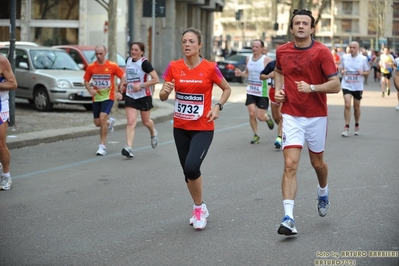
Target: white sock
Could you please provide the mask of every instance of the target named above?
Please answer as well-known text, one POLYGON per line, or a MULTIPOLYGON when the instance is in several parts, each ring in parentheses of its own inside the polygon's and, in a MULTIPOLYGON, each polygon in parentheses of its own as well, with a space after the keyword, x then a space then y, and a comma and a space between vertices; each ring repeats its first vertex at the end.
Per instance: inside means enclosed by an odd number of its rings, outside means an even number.
POLYGON ((10 172, 6 173, 2 172, 1 176, 3 176, 9 178, 10 176, 10 172))
POLYGON ((294 219, 293 213, 294 205, 294 200, 283 200, 283 204, 285 213, 285 215, 287 215, 292 219, 294 219))
POLYGON ((325 188, 321 188, 319 184, 318 187, 318 195, 321 196, 327 196, 328 194, 328 183, 325 188))

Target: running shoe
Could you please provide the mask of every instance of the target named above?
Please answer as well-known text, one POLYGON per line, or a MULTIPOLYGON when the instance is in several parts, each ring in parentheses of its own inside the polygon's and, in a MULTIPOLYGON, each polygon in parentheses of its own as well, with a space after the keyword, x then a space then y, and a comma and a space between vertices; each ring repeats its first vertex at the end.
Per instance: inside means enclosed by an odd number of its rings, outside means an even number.
POLYGON ((276 149, 281 149, 282 145, 282 141, 281 137, 277 137, 274 143, 276 149))
POLYGON ((385 95, 384 91, 383 93, 382 91, 382 97, 386 96, 385 95))
POLYGON ((202 203, 203 204, 199 207, 198 207, 194 205, 193 211, 192 215, 193 214, 192 218, 190 220, 190 225, 194 225, 192 226, 197 230, 199 230, 204 229, 207 223, 207 217, 209 216, 209 212, 207 209, 206 204, 202 203))
POLYGON ((399 111, 399 104, 396 108, 396 111, 399 111))
POLYGON ((342 133, 343 138, 344 137, 348 137, 350 132, 349 128, 345 127, 343 132, 342 133))
POLYGON ((12 184, 12 180, 11 177, 9 177, 1 176, 0 186, 0 190, 4 190, 6 191, 10 189, 12 184))
POLYGON ((156 148, 159 142, 158 133, 156 129, 154 129, 154 136, 151 136, 151 144, 152 148, 156 148))
POLYGON ((113 125, 114 127, 115 119, 112 117, 111 116, 108 120, 108 132, 109 134, 114 132, 114 128, 113 125))
POLYGON ((391 95, 390 94, 390 89, 391 88, 387 87, 387 96, 391 95))
POLYGON ((282 221, 278 230, 278 234, 287 236, 297 234, 297 230, 295 226, 295 223, 293 219, 287 215, 282 219, 282 221))
POLYGON ((327 196, 318 196, 318 203, 317 207, 319 216, 323 217, 326 216, 330 208, 330 203, 328 198, 328 194, 327 196))
POLYGON ((103 156, 107 154, 106 148, 105 145, 101 144, 100 144, 98 149, 96 153, 96 155, 103 156))
POLYGON ((267 124, 270 130, 272 130, 274 127, 274 123, 270 115, 269 116, 269 120, 266 121, 267 124))
POLYGON ((259 144, 260 142, 260 137, 259 136, 255 134, 253 138, 250 143, 253 144, 259 144))
POLYGON ((354 133, 355 136, 357 136, 361 133, 360 132, 359 126, 355 126, 354 133))
POLYGON ((122 150, 121 153, 122 155, 127 157, 128 158, 133 158, 134 156, 132 150, 129 146, 126 145, 122 150))

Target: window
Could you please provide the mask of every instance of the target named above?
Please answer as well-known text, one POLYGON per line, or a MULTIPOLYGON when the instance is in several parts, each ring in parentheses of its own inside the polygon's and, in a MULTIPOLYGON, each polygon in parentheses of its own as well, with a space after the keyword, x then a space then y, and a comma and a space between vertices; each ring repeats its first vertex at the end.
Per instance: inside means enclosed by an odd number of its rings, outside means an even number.
POLYGON ((32 0, 32 19, 38 19, 61 20, 79 20, 79 0, 60 1, 56 0, 49 0, 45 1, 41 0, 32 0))
POLYGON ((39 27, 31 28, 31 35, 29 39, 39 44, 46 46, 50 46, 62 44, 73 43, 78 43, 78 28, 59 28, 39 27))
POLYGON ((321 30, 322 32, 331 31, 331 19, 322 19, 321 22, 321 30))
POLYGON ((348 32, 348 33, 352 32, 352 20, 342 20, 341 28, 343 32, 348 32))
POLYGON ((352 14, 353 7, 351 2, 343 2, 342 5, 343 14, 349 15, 352 14))
MULTIPOLYGON (((0 0, 0 7, 1 5, 0 12, 0 19, 5 19, 9 20, 10 18, 10 5, 11 1, 7 0, 0 0)), ((20 19, 21 17, 21 0, 17 0, 16 3, 16 19, 20 19)), ((16 0, 12 0, 14 1, 16 0)))
POLYGON ((80 54, 76 51, 72 49, 71 49, 69 53, 69 54, 77 64, 83 64, 83 60, 80 54))

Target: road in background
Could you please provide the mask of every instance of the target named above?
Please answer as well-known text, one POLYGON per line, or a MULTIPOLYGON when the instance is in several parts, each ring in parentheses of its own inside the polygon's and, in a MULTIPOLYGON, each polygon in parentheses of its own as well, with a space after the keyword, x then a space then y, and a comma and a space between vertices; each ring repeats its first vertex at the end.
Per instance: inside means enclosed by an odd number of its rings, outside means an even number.
MULTIPOLYGON (((245 91, 243 84, 233 84, 233 95, 217 120, 214 141, 202 167, 204 182, 204 200, 210 212, 207 228, 196 232, 189 224, 192 204, 178 160, 172 134, 172 123, 168 121, 157 124, 161 144, 155 149, 150 148, 149 132, 143 126, 137 129, 134 146, 135 159, 129 160, 120 154, 125 138, 124 130, 116 130, 108 139, 108 156, 96 157, 98 135, 12 150, 13 188, 9 191, 0 193, 1 228, 0 235, 0 256, 2 265, 246 265, 311 265, 332 260, 359 265, 399 265, 399 230, 397 225, 399 201, 398 152, 399 112, 395 111, 396 101, 395 94, 382 99, 378 88, 371 87, 365 92, 362 106, 361 135, 344 138, 340 136, 344 126, 342 93, 329 96, 329 128, 325 159, 328 163, 331 210, 325 218, 318 217, 316 206, 317 178, 309 162, 307 149, 303 150, 298 173, 298 191, 294 212, 298 235, 292 238, 277 235, 277 229, 283 216, 281 189, 281 178, 283 167, 283 153, 274 149, 273 144, 277 130, 270 131, 265 122, 259 125, 261 144, 251 145, 252 134, 248 120, 248 112, 244 105, 245 91), (387 253, 373 253, 373 251, 387 251, 387 253)), ((220 91, 215 89, 215 102, 219 99, 220 91)))

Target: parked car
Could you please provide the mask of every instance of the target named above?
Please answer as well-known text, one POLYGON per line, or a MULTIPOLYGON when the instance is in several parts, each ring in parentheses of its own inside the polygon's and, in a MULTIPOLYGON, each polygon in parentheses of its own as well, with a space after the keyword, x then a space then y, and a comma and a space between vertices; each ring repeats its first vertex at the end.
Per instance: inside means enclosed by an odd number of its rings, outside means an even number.
POLYGON ((235 68, 239 68, 240 70, 244 71, 246 66, 246 61, 247 55, 241 54, 236 54, 226 58, 225 60, 218 61, 217 64, 224 78, 228 81, 234 81, 243 82, 244 80, 240 77, 236 77, 235 74, 235 68))
MULTIPOLYGON (((92 97, 84 86, 83 80, 84 72, 64 50, 40 46, 21 46, 17 45, 15 51, 15 73, 18 84, 17 90, 15 92, 15 97, 26 99, 40 111, 48 111, 52 110, 54 104, 60 103, 65 104, 81 104, 88 110, 92 109, 92 97)), ((9 46, 0 48, 0 54, 8 56, 9 50, 9 46)))
MULTIPOLYGON (((88 65, 96 60, 95 51, 95 46, 75 45, 55 45, 57 46, 53 46, 53 48, 57 48, 65 50, 73 59, 83 70, 87 70, 86 69, 88 65)), ((118 53, 117 54, 117 62, 118 66, 124 70, 125 70, 126 65, 125 60, 126 60, 123 56, 118 53)))
MULTIPOLYGON (((33 42, 21 41, 17 41, 16 40, 15 45, 19 45, 34 46, 39 46, 39 44, 33 42)), ((10 42, 8 41, 6 42, 0 42, 0 47, 7 46, 11 45, 10 44, 10 42)))

